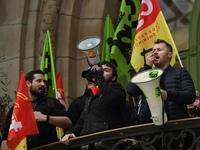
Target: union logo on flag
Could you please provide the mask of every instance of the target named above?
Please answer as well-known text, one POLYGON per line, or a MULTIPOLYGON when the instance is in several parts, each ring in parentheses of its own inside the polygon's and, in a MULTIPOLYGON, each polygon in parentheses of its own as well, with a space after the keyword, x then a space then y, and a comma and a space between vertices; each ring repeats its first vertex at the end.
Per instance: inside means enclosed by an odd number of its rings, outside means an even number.
POLYGON ((173 50, 173 54, 171 62, 172 67, 176 62, 175 58, 178 53, 177 49, 174 42, 163 15, 161 10, 158 4, 157 0, 142 0, 139 18, 133 47, 132 52, 131 63, 134 68, 137 72, 140 68, 144 66, 146 59, 147 54, 151 51, 153 47, 156 40, 159 39, 165 40, 167 42, 172 46, 173 50))
POLYGON ((62 80, 60 72, 59 71, 56 77, 57 92, 57 98, 60 102, 65 108, 66 110, 67 108, 67 107, 65 99, 64 91, 63 87, 62 80))

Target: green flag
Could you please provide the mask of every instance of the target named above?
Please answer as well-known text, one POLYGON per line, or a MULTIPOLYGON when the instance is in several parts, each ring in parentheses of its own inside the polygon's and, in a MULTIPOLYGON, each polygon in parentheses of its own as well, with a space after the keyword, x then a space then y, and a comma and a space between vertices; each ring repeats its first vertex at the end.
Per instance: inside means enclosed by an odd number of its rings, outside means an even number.
POLYGON ((47 36, 46 34, 45 44, 44 46, 42 59, 40 69, 41 70, 44 72, 44 76, 46 81, 46 89, 45 91, 47 96, 51 97, 56 98, 56 79, 55 74, 54 63, 52 51, 51 41, 49 32, 47 29, 47 36))
POLYGON ((128 81, 130 81, 130 72, 132 68, 130 61, 131 59, 131 54, 134 40, 137 24, 139 14, 140 10, 140 0, 122 0, 122 1, 118 18, 118 24, 116 30, 114 34, 111 51, 111 63, 112 61, 115 65, 118 72, 118 75, 121 76, 125 75, 126 76, 128 81))
POLYGON ((104 36, 103 47, 101 61, 106 61, 110 62, 110 55, 112 40, 114 34, 114 30, 111 19, 110 20, 110 16, 111 15, 107 14, 104 28, 104 36))
MULTIPOLYGON (((54 63, 52 49, 50 35, 49 31, 47 29, 47 36, 46 34, 45 44, 44 46, 42 59, 40 69, 41 70, 44 72, 45 82, 46 80, 46 85, 45 94, 49 97, 57 98, 57 94, 56 78, 55 74, 54 63)), ((58 139, 62 139, 61 138, 64 134, 64 129, 62 129, 58 127, 56 127, 56 130, 58 139)))

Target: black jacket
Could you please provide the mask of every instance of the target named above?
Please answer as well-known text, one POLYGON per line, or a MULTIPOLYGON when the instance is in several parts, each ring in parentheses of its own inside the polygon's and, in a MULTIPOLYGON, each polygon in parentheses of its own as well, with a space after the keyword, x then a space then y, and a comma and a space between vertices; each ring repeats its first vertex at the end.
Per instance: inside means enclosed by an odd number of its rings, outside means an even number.
MULTIPOLYGON (((180 119, 188 117, 187 108, 186 109, 186 104, 190 104, 194 102, 196 97, 195 94, 195 88, 191 77, 187 70, 184 68, 174 68, 170 66, 168 66, 164 71, 160 80, 160 88, 166 91, 167 91, 168 95, 167 99, 165 102, 165 108, 167 113, 168 119, 169 120, 180 119)), ((143 96, 142 100, 143 105, 140 109, 139 116, 141 113, 141 116, 139 117, 135 117, 141 119, 139 122, 140 124, 150 122, 149 118, 150 114, 149 110, 148 105, 144 96, 143 96), (141 117, 144 119, 139 118, 141 117)), ((142 92, 139 88, 138 86, 133 83, 129 83, 127 87, 127 91, 129 95, 136 96, 137 96, 143 93, 142 92)), ((140 72, 144 70, 147 70, 152 68, 146 64, 143 69, 142 67, 139 71, 140 72)))
POLYGON ((125 97, 126 99, 126 94, 124 90, 121 85, 122 84, 116 83, 116 82, 109 85, 105 80, 102 74, 98 76, 95 76, 99 89, 100 87, 100 92, 96 95, 91 94, 86 98, 84 109, 82 114, 76 125, 69 129, 65 134, 72 133, 73 133, 77 136, 80 135, 84 135, 97 132, 115 128, 122 127, 123 125, 127 125, 130 123, 126 123, 132 118, 130 116, 130 119, 126 119, 122 118, 124 111, 128 110, 124 108, 128 105, 126 105, 125 97), (125 119, 127 122, 123 122, 125 119))
POLYGON ((86 100, 88 96, 90 96, 92 91, 91 90, 87 91, 87 89, 84 94, 81 96, 74 99, 70 105, 67 111, 67 115, 73 124, 74 125, 76 124, 81 115, 84 108, 85 103, 85 99, 86 100))

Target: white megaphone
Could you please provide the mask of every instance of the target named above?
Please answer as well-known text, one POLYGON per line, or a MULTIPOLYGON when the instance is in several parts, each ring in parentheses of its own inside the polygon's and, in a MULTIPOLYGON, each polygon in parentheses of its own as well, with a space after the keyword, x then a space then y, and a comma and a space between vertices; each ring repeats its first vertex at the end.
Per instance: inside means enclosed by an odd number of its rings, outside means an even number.
POLYGON ((160 79, 163 72, 163 70, 159 69, 151 69, 139 73, 134 76, 131 78, 131 82, 136 84, 143 92, 143 93, 145 96, 149 106, 151 113, 151 118, 153 121, 155 125, 162 125, 168 121, 167 115, 164 108, 163 107, 163 102, 161 97, 160 86, 160 79))
POLYGON ((77 48, 85 52, 86 53, 88 62, 90 66, 97 65, 97 63, 100 67, 100 60, 98 54, 98 47, 101 42, 101 38, 96 36, 89 36, 91 37, 87 37, 79 41, 77 45, 77 48))

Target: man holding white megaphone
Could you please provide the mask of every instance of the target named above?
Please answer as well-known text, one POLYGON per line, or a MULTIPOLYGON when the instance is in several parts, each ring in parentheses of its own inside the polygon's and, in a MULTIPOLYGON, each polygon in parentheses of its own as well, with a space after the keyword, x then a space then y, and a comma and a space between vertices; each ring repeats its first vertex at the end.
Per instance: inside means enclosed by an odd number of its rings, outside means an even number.
MULTIPOLYGON (((143 68, 140 68, 139 73, 140 73, 147 70, 153 69, 153 64, 154 64, 156 68, 161 69, 163 70, 163 74, 161 75, 160 82, 160 92, 162 99, 164 102, 164 108, 166 111, 166 115, 167 113, 168 120, 187 118, 188 116, 186 105, 189 104, 193 103, 195 100, 195 88, 191 77, 188 71, 184 68, 173 68, 170 64, 171 59, 173 54, 173 51, 171 45, 166 42, 167 41, 157 39, 151 53, 149 53, 146 59, 146 63, 143 68)), ((136 112, 134 119, 135 124, 141 124, 148 123, 152 122, 151 118, 151 114, 149 108, 150 107, 147 102, 145 97, 143 94, 142 98, 140 108, 137 108, 138 112, 136 112)), ((144 93, 142 91, 135 83, 131 82, 130 82, 127 87, 127 93, 133 96, 138 96, 144 93)), ((150 93, 148 94, 152 94, 154 93, 150 93)))
MULTIPOLYGON (((78 48, 86 53, 88 62, 91 68, 86 71, 82 72, 82 77, 86 78, 87 80, 95 83, 96 87, 92 87, 90 95, 85 99, 85 103, 83 111, 79 119, 75 125, 71 128, 65 132, 65 136, 61 139, 61 143, 67 145, 71 144, 69 139, 75 137, 93 133, 126 126, 132 125, 132 118, 127 106, 126 99, 126 93, 121 84, 117 82, 117 71, 115 67, 112 63, 105 61, 101 63, 98 57, 97 48, 100 43, 100 37, 87 37, 82 40, 77 44, 77 48, 78 48)), ((91 149, 95 148, 95 144, 91 144, 90 147, 91 149)))

